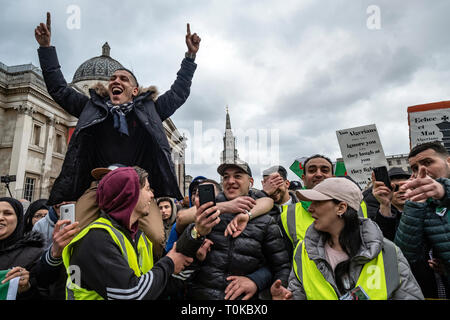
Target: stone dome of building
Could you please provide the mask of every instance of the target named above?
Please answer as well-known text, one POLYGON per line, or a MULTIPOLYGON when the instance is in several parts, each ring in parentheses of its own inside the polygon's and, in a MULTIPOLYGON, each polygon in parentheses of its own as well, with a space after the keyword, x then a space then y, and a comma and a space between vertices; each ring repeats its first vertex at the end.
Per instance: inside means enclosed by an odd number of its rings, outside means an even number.
POLYGON ((102 46, 102 55, 90 59, 81 64, 76 71, 73 78, 72 83, 76 83, 81 81, 90 80, 103 80, 108 81, 113 72, 118 69, 124 67, 116 60, 110 57, 110 47, 107 42, 102 46))

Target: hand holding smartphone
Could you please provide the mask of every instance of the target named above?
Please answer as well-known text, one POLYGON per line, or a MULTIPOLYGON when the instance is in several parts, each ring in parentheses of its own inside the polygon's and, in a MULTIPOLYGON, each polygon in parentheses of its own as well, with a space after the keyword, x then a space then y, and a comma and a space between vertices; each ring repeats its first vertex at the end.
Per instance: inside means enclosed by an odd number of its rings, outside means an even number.
POLYGON ((198 190, 199 202, 200 206, 208 202, 213 202, 213 206, 216 206, 214 185, 212 184, 204 184, 198 186, 198 190))
POLYGON ((71 204, 62 205, 60 208, 60 219, 63 220, 70 220, 72 224, 73 223, 75 222, 75 204, 71 203, 71 204))
POLYGON ((375 176, 376 181, 379 181, 384 182, 385 185, 391 190, 393 189, 391 185, 391 183, 386 166, 380 166, 382 167, 377 167, 373 169, 375 176))

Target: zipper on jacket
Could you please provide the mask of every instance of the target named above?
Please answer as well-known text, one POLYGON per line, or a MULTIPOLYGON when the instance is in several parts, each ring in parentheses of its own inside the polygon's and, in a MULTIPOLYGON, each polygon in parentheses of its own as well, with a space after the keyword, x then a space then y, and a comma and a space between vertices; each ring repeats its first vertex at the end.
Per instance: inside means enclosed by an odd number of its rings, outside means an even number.
POLYGON ((227 277, 233 275, 231 274, 230 273, 230 269, 232 261, 232 254, 234 247, 234 241, 235 239, 231 236, 229 236, 228 239, 229 243, 228 250, 228 254, 227 259, 228 257, 228 264, 226 270, 225 268, 226 272, 224 274, 224 282, 226 285, 227 286, 228 284, 227 277))

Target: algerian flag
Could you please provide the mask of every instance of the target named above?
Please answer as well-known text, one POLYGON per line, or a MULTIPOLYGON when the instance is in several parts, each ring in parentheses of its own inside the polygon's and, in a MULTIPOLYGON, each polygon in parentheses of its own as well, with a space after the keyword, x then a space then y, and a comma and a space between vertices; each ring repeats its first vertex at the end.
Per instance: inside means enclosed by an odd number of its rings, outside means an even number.
POLYGON ((308 159, 308 157, 302 157, 297 159, 296 159, 292 165, 288 168, 292 171, 299 177, 302 178, 302 177, 304 170, 303 164, 306 159, 308 159))
POLYGON ((6 275, 10 270, 0 270, 0 300, 16 300, 16 298, 20 277, 18 277, 14 278, 7 282, 3 284, 1 282, 5 279, 6 275))
POLYGON ((339 177, 340 176, 347 176, 347 173, 346 168, 344 162, 340 161, 337 161, 335 167, 335 176, 339 177))

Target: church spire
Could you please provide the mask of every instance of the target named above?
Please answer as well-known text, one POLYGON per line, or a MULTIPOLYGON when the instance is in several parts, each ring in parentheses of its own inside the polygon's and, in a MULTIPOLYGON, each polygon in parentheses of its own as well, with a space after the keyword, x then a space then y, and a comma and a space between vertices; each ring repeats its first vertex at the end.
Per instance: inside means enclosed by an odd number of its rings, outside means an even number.
POLYGON ((228 105, 226 108, 226 128, 224 129, 230 129, 231 131, 231 123, 229 114, 228 109, 228 105))

